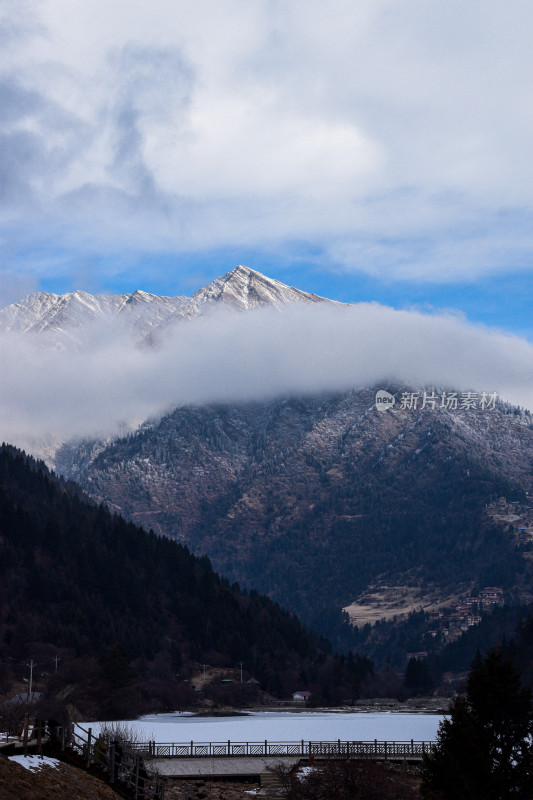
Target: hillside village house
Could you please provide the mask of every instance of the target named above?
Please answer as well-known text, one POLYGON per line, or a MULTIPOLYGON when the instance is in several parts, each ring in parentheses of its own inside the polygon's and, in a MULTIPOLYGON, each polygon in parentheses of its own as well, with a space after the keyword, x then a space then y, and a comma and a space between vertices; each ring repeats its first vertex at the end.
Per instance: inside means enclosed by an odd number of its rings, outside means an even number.
POLYGON ((294 701, 299 702, 307 702, 311 696, 311 692, 307 691, 298 691, 292 694, 292 696, 294 701))

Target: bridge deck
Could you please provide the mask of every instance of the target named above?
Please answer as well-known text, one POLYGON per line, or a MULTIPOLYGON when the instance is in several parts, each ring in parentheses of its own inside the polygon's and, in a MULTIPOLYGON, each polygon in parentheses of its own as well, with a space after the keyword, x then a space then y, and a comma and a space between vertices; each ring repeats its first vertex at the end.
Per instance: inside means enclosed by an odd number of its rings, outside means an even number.
POLYGON ((236 757, 229 756, 224 758, 196 758, 192 757, 184 758, 167 758, 146 760, 145 765, 148 772, 153 772, 165 778, 206 778, 246 776, 257 776, 281 764, 289 768, 294 766, 301 761, 301 757, 246 756, 236 757))
POLYGON ((335 742, 303 742, 225 743, 190 743, 158 744, 150 742, 148 752, 143 744, 146 769, 163 777, 189 778, 198 777, 220 777, 260 775, 281 764, 291 768, 300 762, 309 763, 311 759, 318 761, 348 757, 375 760, 406 761, 413 762, 422 760, 424 752, 430 752, 432 742, 405 742, 343 742, 339 740, 335 742))

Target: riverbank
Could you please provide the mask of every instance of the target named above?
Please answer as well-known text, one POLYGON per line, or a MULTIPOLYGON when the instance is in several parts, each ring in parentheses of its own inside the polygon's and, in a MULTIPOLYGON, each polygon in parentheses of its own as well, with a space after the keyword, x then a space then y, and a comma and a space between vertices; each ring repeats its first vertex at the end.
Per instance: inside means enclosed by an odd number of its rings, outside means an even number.
POLYGON ((227 707, 214 709, 210 708, 187 711, 191 716, 211 718, 216 717, 245 716, 250 714, 271 713, 305 714, 320 713, 342 714, 347 713, 373 713, 381 711, 385 712, 429 714, 447 714, 453 697, 417 697, 403 701, 399 701, 394 698, 367 698, 359 701, 353 705, 333 708, 329 707, 313 707, 305 704, 286 701, 274 702, 268 705, 262 705, 246 708, 227 707))

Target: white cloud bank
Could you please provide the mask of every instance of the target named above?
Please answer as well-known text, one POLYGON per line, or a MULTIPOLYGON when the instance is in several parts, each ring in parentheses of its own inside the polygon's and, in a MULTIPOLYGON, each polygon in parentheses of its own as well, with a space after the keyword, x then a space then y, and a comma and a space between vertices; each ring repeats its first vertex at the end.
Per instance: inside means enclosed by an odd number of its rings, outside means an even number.
POLYGON ((533 49, 530 42, 533 5, 525 0, 496 1, 422 0, 290 0, 152 0, 4 0, 0 28, 3 67, 0 74, 3 240, 7 263, 18 264, 18 252, 30 244, 29 270, 51 272, 55 256, 36 258, 37 244, 79 256, 132 251, 189 253, 224 247, 278 247, 304 240, 315 247, 323 264, 375 274, 429 281, 469 280, 502 270, 531 269, 533 249, 533 187, 530 152, 533 135, 533 49))
POLYGON ((533 409, 533 346, 523 339, 474 326, 455 316, 432 316, 410 311, 398 311, 373 303, 338 309, 320 305, 286 307, 282 312, 267 308, 243 313, 222 311, 176 325, 157 348, 133 348, 130 332, 115 323, 94 329, 79 352, 56 351, 37 346, 30 337, 11 334, 0 335, 0 437, 19 446, 43 437, 62 438, 113 433, 180 404, 202 404, 214 401, 261 400, 289 394, 305 394, 367 386, 395 378, 410 383, 498 393, 503 399, 533 409))

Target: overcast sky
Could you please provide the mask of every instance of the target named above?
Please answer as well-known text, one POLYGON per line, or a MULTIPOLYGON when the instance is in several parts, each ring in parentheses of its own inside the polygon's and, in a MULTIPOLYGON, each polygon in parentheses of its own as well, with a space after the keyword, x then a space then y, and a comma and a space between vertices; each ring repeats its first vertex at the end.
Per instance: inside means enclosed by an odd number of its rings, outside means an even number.
POLYGON ((2 284, 0 302, 8 302, 36 287, 47 290, 130 291, 136 288, 167 294, 187 294, 240 262, 300 288, 344 300, 375 300, 397 307, 462 309, 468 317, 533 339, 530 306, 533 252, 531 143, 533 139, 533 5, 525 0, 430 0, 206 0, 3 0, 1 5, 0 174, 2 284))

